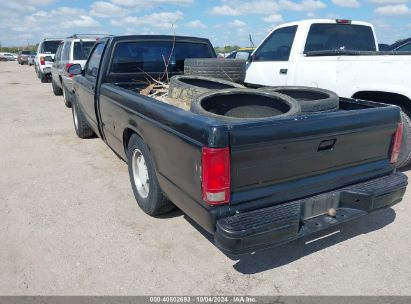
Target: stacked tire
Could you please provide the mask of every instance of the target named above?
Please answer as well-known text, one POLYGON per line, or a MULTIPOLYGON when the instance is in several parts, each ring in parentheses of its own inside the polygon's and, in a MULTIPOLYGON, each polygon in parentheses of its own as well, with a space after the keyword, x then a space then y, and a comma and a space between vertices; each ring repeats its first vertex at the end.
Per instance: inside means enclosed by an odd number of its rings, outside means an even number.
POLYGON ((217 90, 233 88, 245 88, 242 85, 232 82, 217 78, 211 77, 197 76, 183 75, 179 75, 171 78, 169 83, 169 87, 168 96, 172 98, 181 100, 188 104, 191 104, 192 100, 198 96, 207 92, 217 90))
MULTIPOLYGON (((326 90, 308 87, 266 87, 258 90, 252 89, 247 89, 243 86, 237 83, 214 77, 193 75, 178 75, 170 79, 168 96, 173 99, 177 99, 184 102, 191 112, 217 119, 232 122, 238 122, 242 120, 257 119, 278 118, 297 115, 303 113, 310 113, 322 111, 336 111, 339 107, 339 97, 333 92, 326 90)), ((201 59, 200 62, 232 62, 232 60, 219 60, 215 59, 209 60, 201 59)), ((186 59, 190 62, 196 62, 200 59, 186 59)))
POLYGON ((213 58, 195 59, 189 58, 184 61, 184 74, 187 75, 209 77, 217 78, 237 83, 243 83, 245 79, 246 71, 246 60, 238 59, 219 59, 213 58))

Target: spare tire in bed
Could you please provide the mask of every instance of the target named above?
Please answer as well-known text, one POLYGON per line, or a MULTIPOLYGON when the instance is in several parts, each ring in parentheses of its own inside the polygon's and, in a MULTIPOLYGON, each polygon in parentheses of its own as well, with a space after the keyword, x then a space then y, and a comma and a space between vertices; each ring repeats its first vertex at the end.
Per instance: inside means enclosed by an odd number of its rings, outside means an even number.
POLYGON ((243 86, 238 84, 220 79, 210 77, 196 76, 179 75, 173 76, 170 80, 169 87, 168 96, 172 98, 190 103, 194 97, 195 97, 211 90, 216 90, 232 88, 244 88, 243 86))
POLYGON ((260 90, 248 89, 226 89, 224 90, 215 91, 205 93, 199 96, 192 101, 190 110, 195 113, 221 120, 232 122, 238 122, 246 120, 250 120, 286 117, 297 115, 301 112, 300 106, 297 101, 290 97, 279 93, 260 90))
POLYGON ((218 78, 238 83, 243 83, 245 78, 246 72, 246 60, 240 59, 228 59, 206 58, 199 59, 197 58, 189 58, 184 60, 184 75, 194 75, 218 78))
POLYGON ((263 87, 259 89, 268 91, 277 92, 291 97, 300 102, 301 112, 305 113, 310 112, 331 111, 335 111, 339 109, 339 98, 337 94, 331 91, 323 89, 311 87, 297 86, 279 86, 275 87, 263 87))

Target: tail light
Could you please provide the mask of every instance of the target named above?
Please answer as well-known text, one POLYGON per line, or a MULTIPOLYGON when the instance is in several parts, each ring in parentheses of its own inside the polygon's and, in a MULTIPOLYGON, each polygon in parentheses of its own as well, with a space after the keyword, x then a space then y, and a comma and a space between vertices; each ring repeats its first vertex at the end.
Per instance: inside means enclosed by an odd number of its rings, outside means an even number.
POLYGON ((40 63, 41 65, 45 65, 45 59, 42 55, 40 58, 40 63))
POLYGON ((71 78, 75 75, 68 73, 68 69, 74 64, 70 63, 67 63, 65 67, 66 72, 67 72, 69 77, 71 78))
POLYGON ((202 152, 202 188, 203 200, 210 205, 219 205, 228 203, 230 199, 230 157, 229 148, 213 148, 203 147, 202 152))
POLYGON ((403 129, 403 122, 399 123, 396 131, 394 135, 393 134, 391 149, 390 163, 392 163, 392 164, 397 162, 400 151, 402 141, 403 129))

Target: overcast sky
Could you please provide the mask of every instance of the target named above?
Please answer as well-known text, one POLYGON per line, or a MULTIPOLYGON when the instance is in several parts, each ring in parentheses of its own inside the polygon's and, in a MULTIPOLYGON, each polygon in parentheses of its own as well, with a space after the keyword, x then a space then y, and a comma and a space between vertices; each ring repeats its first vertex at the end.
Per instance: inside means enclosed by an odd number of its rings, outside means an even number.
POLYGON ((0 41, 3 46, 21 46, 36 43, 44 37, 65 37, 73 33, 106 33, 118 35, 125 34, 173 34, 173 27, 177 35, 189 35, 209 38, 216 47, 228 44, 249 45, 249 32, 256 44, 275 26, 284 22, 315 18, 343 18, 368 21, 375 25, 379 42, 391 43, 399 39, 411 36, 411 0, 251 0, 247 1, 237 0, 117 0, 98 1, 77 0, 0 0, 0 41))

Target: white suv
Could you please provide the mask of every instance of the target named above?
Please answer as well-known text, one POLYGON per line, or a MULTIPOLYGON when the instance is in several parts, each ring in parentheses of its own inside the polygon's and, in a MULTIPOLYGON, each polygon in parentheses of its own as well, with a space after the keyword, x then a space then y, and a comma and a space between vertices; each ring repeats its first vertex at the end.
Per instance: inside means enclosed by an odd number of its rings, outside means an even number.
POLYGON ((34 61, 35 69, 38 77, 43 83, 48 81, 51 75, 51 68, 53 59, 58 47, 63 39, 44 39, 38 46, 37 54, 34 61))
POLYGON ((70 108, 71 104, 72 80, 73 75, 69 74, 67 71, 70 66, 74 64, 80 64, 84 68, 88 56, 96 41, 97 37, 92 37, 89 35, 80 35, 76 34, 63 40, 57 51, 56 55, 55 55, 51 70, 52 76, 52 87, 55 95, 63 95, 65 105, 70 108))

